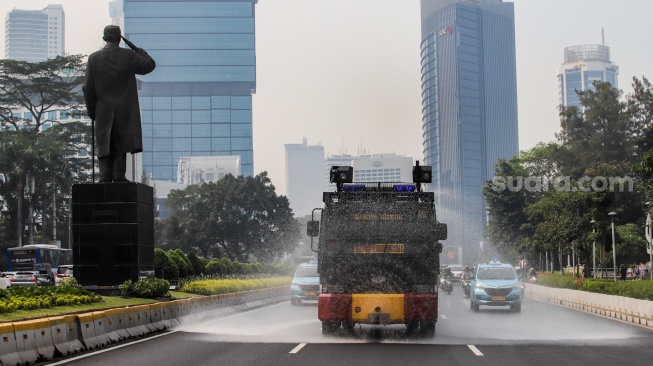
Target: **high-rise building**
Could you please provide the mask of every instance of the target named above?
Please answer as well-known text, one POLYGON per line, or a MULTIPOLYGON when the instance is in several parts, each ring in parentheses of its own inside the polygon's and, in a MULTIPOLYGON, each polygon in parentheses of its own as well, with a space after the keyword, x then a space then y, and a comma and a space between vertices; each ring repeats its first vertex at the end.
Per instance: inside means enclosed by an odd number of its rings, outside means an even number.
POLYGON ((177 173, 177 182, 185 185, 200 184, 207 182, 216 182, 221 179, 230 174, 236 177, 240 175, 240 158, 237 156, 194 156, 192 157, 181 157, 179 161, 177 173))
POLYGON ((609 82, 614 88, 618 87, 618 79, 619 67, 610 60, 610 48, 604 45, 590 44, 588 45, 582 45, 566 47, 564 51, 564 63, 558 67, 559 104, 565 106, 575 106, 581 109, 580 101, 576 92, 581 91, 594 90, 593 81, 609 82))
POLYGON ((140 0, 124 0, 111 3, 110 10, 117 17, 122 17, 124 22, 123 35, 136 45, 145 49, 157 63, 155 71, 142 77, 143 84, 139 94, 143 131, 143 170, 157 180, 177 181, 178 159, 183 156, 240 156, 240 173, 247 176, 253 175, 252 112, 252 96, 256 88, 255 29, 255 6, 258 0, 172 0, 162 1, 140 0))
POLYGON ((308 145, 306 137, 301 144, 285 144, 286 186, 286 194, 289 200, 290 206, 296 216, 303 216, 310 215, 315 207, 322 207, 322 194, 324 187, 324 173, 323 169, 325 160, 324 151, 324 147, 320 145, 308 145))
POLYGON ((399 156, 394 153, 387 153, 385 154, 376 154, 352 156, 353 155, 329 155, 326 159, 323 178, 326 183, 326 187, 325 191, 336 191, 336 183, 330 183, 330 171, 332 166, 352 166, 354 171, 353 180, 354 183, 374 182, 402 182, 407 183, 412 182, 413 157, 399 156))
POLYGON ((7 13, 5 23, 5 58, 22 61, 39 62, 65 54, 65 15, 62 5, 49 5, 42 10, 25 10, 15 9, 7 13))
POLYGON ((421 45, 424 164, 433 167, 433 183, 428 188, 436 193, 436 207, 439 221, 448 224, 449 235, 445 245, 463 247, 463 256, 472 259, 479 250, 486 221, 485 205, 481 187, 493 176, 495 163, 501 158, 509 159, 518 154, 518 130, 514 4, 497 0, 421 0, 422 41, 421 45))

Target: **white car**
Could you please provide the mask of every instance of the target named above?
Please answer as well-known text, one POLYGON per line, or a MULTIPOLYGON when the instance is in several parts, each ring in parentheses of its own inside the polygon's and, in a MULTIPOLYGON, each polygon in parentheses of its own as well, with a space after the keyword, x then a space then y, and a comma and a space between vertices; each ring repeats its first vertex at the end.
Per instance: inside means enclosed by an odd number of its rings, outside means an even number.
POLYGON ((460 283, 463 269, 463 265, 454 264, 452 264, 448 266, 450 269, 453 275, 452 280, 454 282, 460 283))
POLYGON ((73 265, 60 265, 57 269, 57 273, 55 279, 55 285, 58 285, 60 281, 66 278, 70 277, 74 277, 73 274, 73 265))

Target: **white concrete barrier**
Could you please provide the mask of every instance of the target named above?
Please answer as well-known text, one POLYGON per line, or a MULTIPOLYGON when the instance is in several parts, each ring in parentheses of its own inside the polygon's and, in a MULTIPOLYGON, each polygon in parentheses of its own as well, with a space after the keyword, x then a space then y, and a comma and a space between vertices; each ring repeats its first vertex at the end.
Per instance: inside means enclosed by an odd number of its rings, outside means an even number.
POLYGON ((55 349, 64 356, 71 355, 81 351, 85 348, 79 339, 80 336, 78 330, 77 316, 73 315, 62 316, 49 318, 52 336, 55 349))
POLYGON ((39 353, 37 347, 35 333, 35 327, 34 320, 28 320, 14 323, 14 330, 18 354, 22 364, 34 364, 39 357, 39 353))
POLYGON ((644 325, 653 328, 653 301, 641 300, 619 296, 600 294, 568 289, 563 289, 547 287, 533 284, 527 284, 525 296, 531 298, 541 301, 566 306, 590 313, 613 318, 636 324, 644 325))
POLYGON ((69 355, 85 350, 91 350, 130 338, 138 337, 171 328, 186 322, 197 322, 225 311, 230 308, 234 311, 287 300, 287 286, 241 293, 198 297, 188 299, 165 302, 79 314, 0 324, 0 364, 5 365, 28 365, 40 360, 51 360, 57 351, 63 355, 69 355))
POLYGON ((17 345, 15 337, 14 324, 12 323, 5 323, 0 325, 0 363, 3 365, 15 365, 22 364, 21 360, 18 353, 17 345))

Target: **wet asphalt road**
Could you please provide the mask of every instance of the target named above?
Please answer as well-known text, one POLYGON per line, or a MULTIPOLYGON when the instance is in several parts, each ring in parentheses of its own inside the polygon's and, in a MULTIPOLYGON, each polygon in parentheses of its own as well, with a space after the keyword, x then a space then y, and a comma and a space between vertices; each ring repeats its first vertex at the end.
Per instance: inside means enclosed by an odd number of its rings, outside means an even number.
POLYGON ((653 330, 553 305, 525 299, 520 313, 512 313, 505 307, 481 307, 481 312, 473 313, 460 287, 456 287, 451 295, 440 294, 440 314, 434 338, 407 337, 403 325, 383 326, 358 326, 352 334, 342 334, 326 337, 322 335, 315 303, 292 307, 288 301, 262 308, 240 312, 233 311, 217 318, 138 341, 116 347, 56 361, 72 365, 341 365, 467 365, 471 363, 483 365, 583 365, 649 364, 653 358, 653 330))

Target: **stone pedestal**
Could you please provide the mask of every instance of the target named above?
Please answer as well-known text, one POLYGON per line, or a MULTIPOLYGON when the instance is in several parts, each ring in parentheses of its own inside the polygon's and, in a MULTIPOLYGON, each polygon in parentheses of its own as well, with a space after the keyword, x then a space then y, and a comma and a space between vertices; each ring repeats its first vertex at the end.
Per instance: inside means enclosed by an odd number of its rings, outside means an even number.
POLYGON ((153 188, 144 184, 130 182, 126 183, 99 183, 74 185, 72 193, 72 238, 74 273, 77 280, 87 290, 117 290, 119 285, 128 280, 136 281, 140 278, 154 277, 154 233, 153 188))

